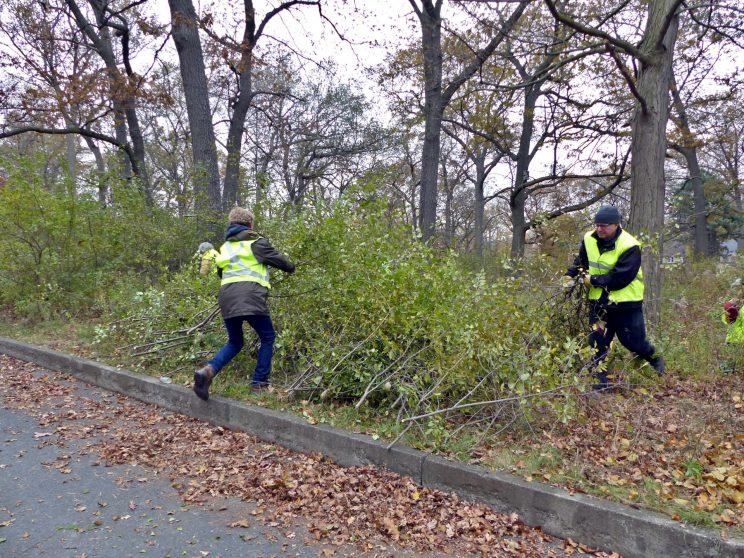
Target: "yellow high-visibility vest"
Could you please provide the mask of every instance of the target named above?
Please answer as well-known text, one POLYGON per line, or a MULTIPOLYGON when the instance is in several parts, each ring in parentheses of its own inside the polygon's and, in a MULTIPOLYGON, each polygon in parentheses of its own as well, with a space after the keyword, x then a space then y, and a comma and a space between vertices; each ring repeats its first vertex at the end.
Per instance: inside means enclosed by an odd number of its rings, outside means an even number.
MULTIPOLYGON (((593 235, 593 231, 587 232, 584 237, 584 245, 587 253, 590 276, 606 274, 615 267, 621 255, 634 246, 640 246, 639 241, 623 229, 615 241, 615 249, 600 253, 598 241, 593 235)), ((644 287, 642 270, 639 268, 637 275, 629 285, 619 290, 609 291, 608 300, 613 303, 643 301, 644 287)), ((601 297, 603 288, 594 286, 590 288, 588 298, 592 300, 597 300, 601 297)))
POLYGON ((267 266, 258 262, 252 251, 251 246, 257 239, 241 241, 227 241, 221 247, 219 253, 215 259, 217 265, 222 271, 221 285, 243 281, 252 281, 260 284, 270 289, 269 272, 267 266))
POLYGON ((727 333, 726 342, 736 344, 744 344, 744 312, 740 312, 735 321, 729 324, 726 313, 723 314, 722 319, 723 322, 728 325, 728 329, 727 333))

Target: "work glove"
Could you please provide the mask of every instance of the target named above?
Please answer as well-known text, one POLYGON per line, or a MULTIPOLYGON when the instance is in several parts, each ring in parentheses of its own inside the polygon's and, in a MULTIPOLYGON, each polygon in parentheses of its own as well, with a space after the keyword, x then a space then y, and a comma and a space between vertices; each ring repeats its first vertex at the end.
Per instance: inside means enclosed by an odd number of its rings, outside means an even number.
POLYGON ((723 306, 726 314, 726 321, 729 323, 733 323, 737 320, 739 313, 739 304, 737 300, 730 300, 725 302, 723 306))
POLYGON ((580 281, 587 287, 592 287, 590 275, 586 273, 581 273, 580 277, 580 281))
POLYGON ((559 282, 559 286, 564 289, 568 289, 572 287, 574 284, 574 278, 570 276, 566 275, 565 275, 560 278, 559 282))

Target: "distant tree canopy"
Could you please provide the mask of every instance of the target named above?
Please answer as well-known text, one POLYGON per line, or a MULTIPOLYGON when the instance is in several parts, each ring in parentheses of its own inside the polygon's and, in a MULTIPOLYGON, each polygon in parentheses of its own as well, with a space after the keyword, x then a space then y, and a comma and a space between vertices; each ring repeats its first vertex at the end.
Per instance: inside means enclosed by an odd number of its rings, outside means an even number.
POLYGON ((228 1, 196 9, 191 0, 168 0, 169 14, 157 14, 150 1, 52 0, 41 3, 7 0, 0 9, 0 152, 6 161, 31 153, 44 159, 50 177, 69 176, 70 194, 93 191, 102 205, 117 203, 110 179, 121 179, 143 195, 145 211, 164 207, 182 216, 215 214, 237 204, 281 203, 294 212, 346 195, 353 183, 375 184, 375 196, 384 197, 401 218, 424 238, 473 254, 481 262, 488 251, 506 243, 512 259, 523 257, 535 230, 555 218, 607 201, 621 206, 631 229, 650 244, 644 259, 653 300, 658 297, 658 261, 665 234, 683 232, 698 255, 714 254, 722 237, 741 238, 742 117, 740 69, 743 15, 734 0, 721 0, 699 5, 675 0, 566 4, 552 0, 501 3, 409 0, 409 34, 395 46, 386 41, 382 65, 366 64, 365 49, 386 35, 385 14, 330 0, 228 1), (360 63, 357 73, 341 68, 332 49, 320 47, 321 59, 295 47, 285 30, 302 35, 304 22, 323 29, 325 40, 353 49, 360 63), (353 21, 375 21, 375 30, 354 26, 353 21))

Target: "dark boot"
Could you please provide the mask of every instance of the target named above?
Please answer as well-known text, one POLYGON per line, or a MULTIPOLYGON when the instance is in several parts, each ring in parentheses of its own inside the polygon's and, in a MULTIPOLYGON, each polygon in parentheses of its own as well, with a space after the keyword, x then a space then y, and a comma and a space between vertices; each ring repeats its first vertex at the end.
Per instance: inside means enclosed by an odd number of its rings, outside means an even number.
POLYGON ((654 368, 659 376, 663 376, 665 373, 665 361, 661 355, 657 355, 648 360, 649 364, 654 368))
POLYGON ((194 375, 194 384, 193 389, 196 395, 202 400, 207 401, 209 397, 209 387, 215 375, 214 370, 211 364, 207 364, 202 368, 196 371, 194 375))

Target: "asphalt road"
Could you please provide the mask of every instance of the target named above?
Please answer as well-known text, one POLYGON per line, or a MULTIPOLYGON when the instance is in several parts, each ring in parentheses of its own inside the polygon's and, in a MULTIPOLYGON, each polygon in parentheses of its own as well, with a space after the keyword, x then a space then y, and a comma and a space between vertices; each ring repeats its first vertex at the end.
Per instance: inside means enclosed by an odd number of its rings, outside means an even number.
POLYGON ((322 549, 306 546, 301 528, 272 528, 252 519, 249 505, 240 501, 222 500, 213 502, 207 507, 185 507, 166 478, 158 478, 144 468, 128 466, 103 467, 93 456, 78 453, 75 446, 60 448, 38 434, 40 429, 35 421, 21 414, 0 407, 0 522, 0 557, 122 557, 149 556, 172 557, 285 556, 317 556, 322 549), (228 527, 237 522, 248 527, 228 527))
POLYGON ((506 516, 500 519, 448 495, 422 490, 412 497, 410 481, 370 469, 346 470, 328 462, 275 448, 245 434, 221 435, 216 428, 131 400, 6 357, 0 367, 0 477, 0 558, 45 556, 71 558, 155 556, 160 557, 256 557, 291 556, 409 558, 455 555, 524 556, 539 558, 565 556, 563 542, 518 524, 506 516), (417 552, 398 544, 398 523, 389 518, 395 513, 411 514, 397 520, 404 527, 407 521, 425 522, 431 537, 442 537, 441 551, 417 552), (482 535, 480 547, 442 530, 471 527, 470 516, 479 530, 494 522, 493 531, 476 531, 482 535), (271 482, 295 482, 279 494, 296 494, 287 500, 273 492, 273 484, 255 486, 256 479, 265 477, 271 482), (317 505, 300 506, 303 494, 317 495, 317 505), (206 478, 200 468, 213 461, 216 467, 206 478), (217 497, 213 494, 240 494, 240 497, 217 497), (149 464, 138 466, 138 454, 149 464))

